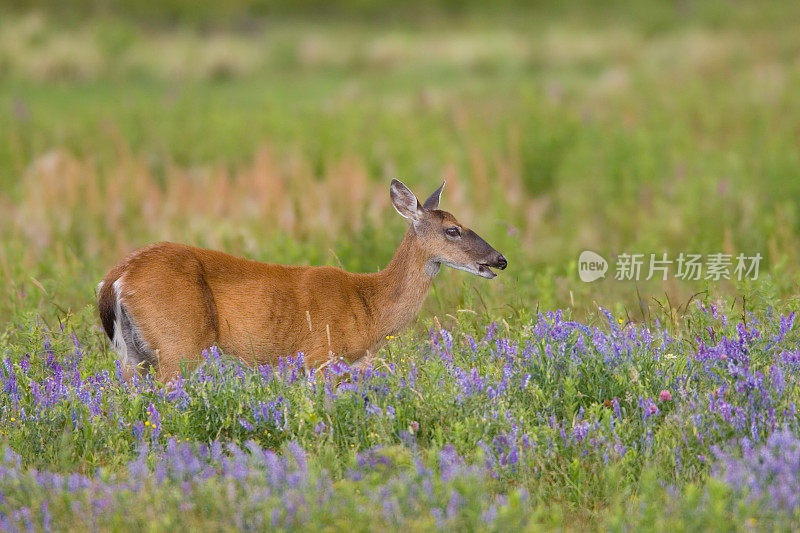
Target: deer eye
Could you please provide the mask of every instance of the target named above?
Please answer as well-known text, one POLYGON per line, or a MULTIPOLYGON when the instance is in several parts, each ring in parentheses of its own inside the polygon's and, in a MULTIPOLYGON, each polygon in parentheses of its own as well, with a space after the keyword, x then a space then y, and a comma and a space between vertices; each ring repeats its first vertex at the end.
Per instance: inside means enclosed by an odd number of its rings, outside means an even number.
POLYGON ((460 233, 460 228, 456 227, 450 227, 446 229, 445 228, 445 233, 450 237, 456 238, 460 236, 461 232, 460 233))

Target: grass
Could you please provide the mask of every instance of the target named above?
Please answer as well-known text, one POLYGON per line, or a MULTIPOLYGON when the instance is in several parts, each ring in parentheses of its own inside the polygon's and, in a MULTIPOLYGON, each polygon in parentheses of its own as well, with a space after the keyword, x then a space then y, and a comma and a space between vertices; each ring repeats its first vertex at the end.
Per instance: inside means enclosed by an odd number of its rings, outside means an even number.
MULTIPOLYGON (((794 449, 797 339, 788 317, 796 308, 800 236, 797 137, 798 38, 790 21, 794 5, 695 6, 688 15, 653 2, 610 19, 588 10, 522 12, 517 18, 426 19, 425 24, 301 21, 266 23, 244 31, 231 27, 143 27, 124 18, 94 17, 62 24, 46 14, 11 14, 0 22, 0 302, 2 373, 0 439, 9 451, 0 469, 0 518, 6 527, 115 529, 120 527, 337 528, 354 521, 365 528, 756 529, 789 528, 799 509, 781 502, 750 457, 794 449), (119 382, 113 355, 97 324, 93 287, 125 252, 155 240, 176 240, 279 263, 324 264, 371 272, 387 264, 405 228, 388 203, 388 180, 400 176, 423 198, 447 178, 442 204, 509 258, 509 268, 491 282, 443 270, 416 324, 382 351, 374 372, 348 377, 344 367, 309 385, 290 361, 276 368, 246 369, 212 354, 202 372, 170 386, 119 382), (620 253, 762 253, 764 260, 757 281, 578 281, 576 260, 584 248, 611 258, 620 253), (747 487, 736 481, 742 471, 755 480, 747 487), (73 473, 73 487, 59 485, 73 473)), ((784 485, 798 479, 789 455, 771 461, 784 485)))
POLYGON ((797 508, 770 497, 777 489, 770 477, 754 482, 726 483, 727 475, 754 476, 764 463, 738 459, 739 446, 761 450, 783 427, 788 431, 767 476, 784 476, 797 485, 797 465, 779 451, 797 446, 796 334, 792 316, 750 314, 746 323, 707 301, 687 312, 680 332, 629 324, 601 309, 594 327, 571 321, 560 312, 520 317, 515 328, 492 324, 470 315, 426 335, 393 339, 371 371, 353 373, 339 362, 309 383, 304 376, 302 362, 293 359, 255 369, 243 368, 212 350, 198 372, 165 385, 142 379, 127 384, 97 335, 82 337, 95 319, 88 308, 53 332, 34 316, 17 320, 3 337, 3 437, 10 449, 0 470, 5 525, 25 526, 26 518, 42 527, 50 520, 60 528, 114 528, 127 519, 141 527, 168 528, 214 523, 236 528, 284 527, 288 528, 337 527, 350 518, 366 528, 506 528, 511 524, 578 529, 645 527, 713 528, 789 526, 797 508))

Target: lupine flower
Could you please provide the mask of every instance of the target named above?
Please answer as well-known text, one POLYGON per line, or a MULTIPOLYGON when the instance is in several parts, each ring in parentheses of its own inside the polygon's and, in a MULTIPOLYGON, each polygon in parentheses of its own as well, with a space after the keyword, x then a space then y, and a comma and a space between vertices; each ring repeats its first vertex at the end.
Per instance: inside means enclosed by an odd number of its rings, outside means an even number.
POLYGON ((153 429, 152 436, 153 440, 157 440, 161 432, 161 418, 159 413, 155 405, 151 402, 148 408, 149 422, 153 429))

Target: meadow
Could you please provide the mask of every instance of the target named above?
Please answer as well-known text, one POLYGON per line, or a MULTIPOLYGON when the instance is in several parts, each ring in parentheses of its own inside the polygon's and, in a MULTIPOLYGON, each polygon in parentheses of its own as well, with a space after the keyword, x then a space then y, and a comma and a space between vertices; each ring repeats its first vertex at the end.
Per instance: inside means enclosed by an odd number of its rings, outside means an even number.
POLYGON ((794 2, 633 3, 509 6, 510 12, 379 16, 351 4, 363 17, 299 17, 293 12, 247 24, 208 3, 199 22, 177 1, 164 19, 142 21, 136 13, 61 12, 43 0, 38 11, 12 10, 0 19, 0 526, 9 530, 319 529, 398 530, 792 530, 800 517, 800 431, 797 420, 799 347, 795 324, 800 256, 800 130, 800 39, 794 2), (372 369, 354 373, 341 361, 308 380, 299 355, 253 370, 211 348, 199 371, 163 385, 145 377, 126 382, 97 320, 94 288, 105 272, 128 251, 157 240, 184 242, 271 262, 339 266, 364 273, 384 267, 402 238, 404 223, 389 204, 388 184, 397 176, 423 198, 446 180, 441 204, 507 256, 510 266, 491 282, 443 268, 415 325, 386 344, 372 369), (617 280, 579 281, 577 259, 583 249, 611 258, 626 253, 762 254, 759 276, 753 280, 617 280))

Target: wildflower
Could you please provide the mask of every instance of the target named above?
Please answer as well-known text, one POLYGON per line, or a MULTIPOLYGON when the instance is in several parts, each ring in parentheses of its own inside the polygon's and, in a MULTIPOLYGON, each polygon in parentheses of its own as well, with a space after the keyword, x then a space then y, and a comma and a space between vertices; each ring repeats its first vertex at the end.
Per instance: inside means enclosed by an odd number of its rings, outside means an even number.
POLYGON ((452 350, 453 344, 453 340, 452 336, 450 332, 444 329, 440 329, 440 334, 445 343, 446 346, 448 350, 452 350))
POLYGON ((414 433, 418 432, 419 428, 419 423, 416 421, 412 421, 409 426, 409 430, 413 433, 414 433))
POLYGON ((386 338, 387 340, 391 340, 395 339, 395 336, 393 335, 387 335, 386 338))
POLYGON ((668 359, 676 359, 677 357, 675 354, 671 353, 666 353, 664 357, 668 359))
POLYGON ((648 398, 640 398, 639 405, 642 410, 643 420, 646 421, 652 416, 656 415, 660 412, 658 408, 652 399, 648 398))
POLYGON ((452 444, 448 444, 439 452, 439 467, 441 479, 446 482, 459 474, 464 463, 463 459, 458 454, 452 444))
POLYGON ((136 440, 140 442, 142 441, 142 439, 144 431, 144 427, 142 423, 140 422, 136 422, 131 429, 133 435, 136 440))
POLYGON ((672 400, 671 393, 667 390, 662 390, 659 396, 659 400, 662 402, 670 401, 672 400))
POLYGON ((52 531, 52 515, 49 509, 49 505, 46 499, 41 505, 42 529, 45 531, 52 531))
POLYGON ((785 381, 785 375, 782 369, 777 365, 773 365, 770 369, 770 375, 773 386, 780 396, 782 394, 786 386, 785 381))
POLYGON ((462 505, 463 501, 459 494, 457 490, 452 490, 449 502, 446 509, 446 515, 448 519, 452 519, 455 517, 459 507, 462 505))
POLYGON ((151 424, 153 428, 152 438, 157 439, 161 431, 161 420, 160 415, 155 406, 151 401, 147 411, 150 417, 151 424))

